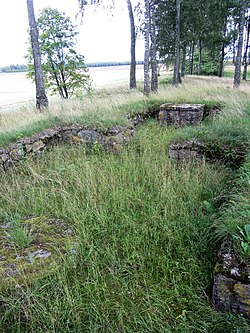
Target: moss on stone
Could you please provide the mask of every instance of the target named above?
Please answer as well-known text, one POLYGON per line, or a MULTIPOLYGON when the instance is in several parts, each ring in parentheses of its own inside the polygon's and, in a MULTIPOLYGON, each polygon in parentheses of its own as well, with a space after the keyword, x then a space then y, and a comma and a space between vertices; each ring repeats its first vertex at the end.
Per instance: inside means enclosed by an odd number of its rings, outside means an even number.
POLYGON ((0 223, 0 289, 7 287, 15 283, 21 284, 25 281, 31 281, 34 279, 39 279, 52 273, 58 268, 61 261, 67 254, 74 253, 77 246, 77 239, 73 231, 69 225, 63 221, 58 219, 51 219, 44 217, 31 217, 24 219, 20 219, 20 226, 27 229, 32 237, 31 243, 25 247, 20 247, 14 243, 10 236, 10 233, 14 226, 10 222, 4 221, 0 223))

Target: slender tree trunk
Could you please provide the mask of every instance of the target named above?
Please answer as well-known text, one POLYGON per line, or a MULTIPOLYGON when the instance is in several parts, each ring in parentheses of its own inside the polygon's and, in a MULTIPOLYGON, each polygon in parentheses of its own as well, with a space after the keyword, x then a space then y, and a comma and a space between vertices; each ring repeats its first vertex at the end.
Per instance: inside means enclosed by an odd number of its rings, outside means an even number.
POLYGON ((237 49, 237 53, 235 66, 234 81, 234 85, 233 83, 234 88, 239 88, 240 84, 241 74, 241 62, 242 58, 243 38, 244 24, 245 18, 246 4, 246 0, 241 0, 240 5, 241 3, 240 12, 239 32, 238 44, 237 49))
POLYGON ((180 0, 176 0, 176 20, 175 39, 175 61, 174 70, 173 81, 173 85, 178 85, 180 82, 180 0))
POLYGON ((199 41, 199 47, 198 62, 198 69, 197 74, 200 75, 201 75, 202 63, 202 43, 200 39, 199 41))
POLYGON ((145 47, 144 58, 144 93, 147 95, 149 95, 150 91, 150 79, 149 72, 150 52, 150 44, 149 46, 150 40, 150 0, 144 0, 145 2, 145 12, 144 21, 145 19, 144 38, 145 47))
POLYGON ((223 26, 222 40, 221 44, 220 59, 219 63, 218 76, 221 78, 223 74, 224 61, 225 55, 225 41, 224 41, 226 36, 227 28, 227 17, 225 17, 224 28, 223 26))
POLYGON ((53 75, 55 79, 58 89, 59 93, 62 98, 64 98, 63 91, 61 86, 59 80, 56 69, 55 68, 54 63, 51 57, 49 57, 50 64, 53 72, 53 75))
POLYGON ((185 76, 186 68, 186 55, 187 51, 186 44, 184 44, 183 47, 182 60, 181 73, 181 77, 184 77, 185 76))
MULTIPOLYGON (((235 67, 236 61, 236 37, 234 32, 233 37, 233 64, 235 67)), ((236 27, 237 25, 235 21, 234 22, 234 31, 236 31, 236 27)))
POLYGON ((221 46, 220 62, 219 63, 218 76, 221 78, 223 74, 224 61, 225 55, 225 46, 224 41, 221 46))
POLYGON ((40 47, 38 39, 38 32, 35 17, 34 11, 33 0, 27 0, 27 6, 29 22, 30 35, 31 39, 32 49, 34 61, 35 80, 36 86, 36 108, 41 112, 44 108, 48 108, 48 100, 45 92, 43 75, 41 63, 41 54, 40 47))
POLYGON ((131 44, 130 50, 131 54, 130 74, 130 89, 132 89, 136 88, 136 56, 135 52, 136 42, 136 34, 135 29, 134 16, 131 2, 130 0, 126 0, 127 4, 128 11, 129 15, 130 24, 131 44))
POLYGON ((248 59, 249 40, 250 28, 250 16, 248 19, 246 34, 246 40, 244 53, 243 60, 244 67, 243 72, 243 80, 246 80, 247 75, 248 59))
POLYGON ((63 97, 64 99, 68 99, 69 97, 67 86, 65 76, 64 69, 62 68, 60 68, 61 77, 62 81, 63 97))
POLYGON ((151 67, 151 89, 154 93, 158 91, 158 84, 157 59, 156 37, 156 23, 155 10, 155 6, 154 1, 151 0, 150 7, 150 29, 151 45, 150 49, 151 67))
POLYGON ((189 74, 192 75, 193 73, 193 67, 194 51, 194 41, 192 41, 191 44, 190 48, 189 63, 189 74))

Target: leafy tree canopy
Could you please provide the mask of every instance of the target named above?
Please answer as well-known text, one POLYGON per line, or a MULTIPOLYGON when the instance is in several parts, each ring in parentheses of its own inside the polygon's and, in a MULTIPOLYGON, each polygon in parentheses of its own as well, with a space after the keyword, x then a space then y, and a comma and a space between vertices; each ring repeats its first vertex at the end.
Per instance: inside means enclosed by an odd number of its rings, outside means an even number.
MULTIPOLYGON (((89 88, 89 77, 87 74, 87 69, 84 63, 84 56, 77 53, 75 49, 77 32, 69 17, 55 9, 48 7, 41 11, 37 21, 37 25, 39 33, 39 40, 41 48, 42 60, 42 66, 44 74, 45 86, 54 94, 58 93, 63 98, 67 98, 81 91, 89 88)), ((33 78, 34 76, 34 67, 32 64, 32 54, 30 51, 28 57, 29 62, 28 66, 29 76, 33 78)))

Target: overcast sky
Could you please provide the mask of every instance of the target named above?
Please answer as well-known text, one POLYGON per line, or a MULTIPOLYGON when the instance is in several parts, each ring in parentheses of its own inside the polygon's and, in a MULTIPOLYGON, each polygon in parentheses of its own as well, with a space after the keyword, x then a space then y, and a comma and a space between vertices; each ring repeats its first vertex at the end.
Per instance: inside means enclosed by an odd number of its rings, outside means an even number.
MULTIPOLYGON (((116 8, 113 13, 113 17, 109 12, 102 9, 95 10, 92 8, 87 10, 83 20, 83 24, 78 26, 79 36, 78 51, 84 55, 86 63, 108 61, 126 61, 130 59, 130 30, 128 14, 125 0, 116 0, 116 8)), ((24 57, 27 52, 28 44, 28 22, 26 0, 0 0, 2 3, 0 14, 0 39, 1 43, 0 62, 0 66, 15 64, 23 64, 27 63, 24 57)), ((34 0, 35 13, 37 18, 40 9, 48 6, 56 8, 70 17, 75 24, 75 18, 78 8, 78 0, 34 0)), ((137 47, 137 60, 143 60, 143 42, 138 40, 137 47)))

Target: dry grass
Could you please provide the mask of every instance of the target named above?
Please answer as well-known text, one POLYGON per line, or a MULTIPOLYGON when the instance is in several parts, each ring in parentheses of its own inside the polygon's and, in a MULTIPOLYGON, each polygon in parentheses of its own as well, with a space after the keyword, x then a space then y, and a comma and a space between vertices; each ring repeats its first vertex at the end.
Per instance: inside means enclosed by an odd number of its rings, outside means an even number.
POLYGON ((249 82, 243 82, 239 90, 235 91, 232 87, 232 79, 228 78, 204 77, 187 76, 178 88, 163 83, 167 76, 160 77, 162 82, 158 94, 147 97, 142 94, 142 87, 135 91, 123 88, 116 88, 115 93, 108 90, 98 90, 77 99, 63 100, 55 99, 51 101, 49 110, 43 113, 37 113, 33 105, 29 103, 22 106, 14 106, 10 109, 6 110, 0 114, 0 134, 4 135, 11 132, 20 132, 25 128, 30 127, 39 122, 45 122, 44 127, 50 127, 57 123, 72 123, 76 122, 96 124, 109 122, 109 124, 125 122, 125 113, 129 112, 129 104, 135 107, 136 103, 146 106, 154 101, 160 101, 181 103, 184 102, 195 102, 208 103, 212 101, 221 103, 227 107, 227 113, 231 110, 236 111, 240 114, 245 107, 250 93, 250 86, 249 82))

